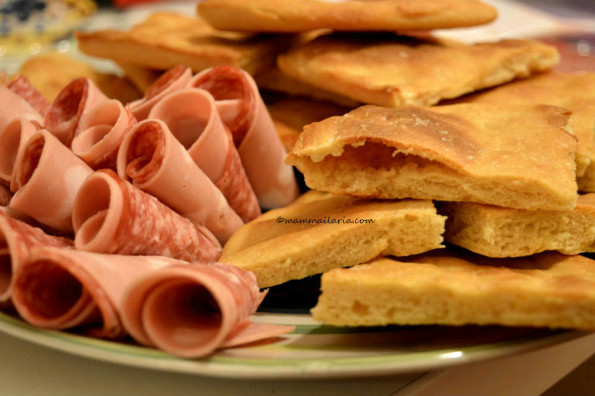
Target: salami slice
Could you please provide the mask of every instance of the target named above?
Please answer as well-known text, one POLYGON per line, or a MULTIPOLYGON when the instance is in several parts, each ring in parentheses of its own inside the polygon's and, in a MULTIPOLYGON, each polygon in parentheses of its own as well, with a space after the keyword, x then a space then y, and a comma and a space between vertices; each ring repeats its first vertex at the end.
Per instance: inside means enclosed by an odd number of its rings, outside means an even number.
POLYGON ((210 262, 218 260, 221 253, 221 246, 215 237, 205 227, 195 225, 189 220, 178 214, 155 198, 122 179, 113 171, 105 169, 96 171, 85 180, 76 197, 73 212, 73 224, 75 231, 75 247, 81 250, 105 253, 132 255, 157 255, 170 257, 186 261, 199 261, 210 262))
POLYGON ((244 224, 242 220, 229 205, 223 195, 211 181, 193 161, 187 151, 173 135, 163 121, 148 119, 138 124, 131 131, 122 143, 118 158, 118 173, 123 179, 131 180, 134 185, 153 196, 196 224, 203 225, 211 231, 221 244, 225 243, 234 232, 244 224))
POLYGON ((10 300, 12 295, 13 274, 17 273, 21 263, 29 254, 34 247, 39 246, 69 247, 73 244, 71 240, 49 235, 40 229, 13 218, 3 211, 0 211, 0 306, 4 307, 10 304, 10 300))
POLYGON ((74 80, 63 88, 51 104, 44 121, 44 127, 57 137, 61 142, 70 147, 72 141, 77 132, 81 116, 102 102, 108 99, 91 80, 83 77, 74 80))
POLYGON ((205 90, 190 88, 176 91, 162 98, 151 110, 149 117, 159 119, 165 122, 173 134, 185 147, 194 161, 220 190, 231 206, 245 222, 251 221, 260 215, 260 208, 256 196, 243 167, 238 153, 231 139, 229 132, 223 124, 218 114, 213 97, 205 90))
POLYGON ((37 122, 41 125, 43 122, 43 117, 22 98, 11 90, 6 86, 0 84, 0 131, 2 130, 15 119, 20 117, 37 122))
POLYGON ((125 136, 136 123, 136 119, 132 115, 118 100, 106 100, 95 107, 87 113, 82 115, 79 125, 79 133, 74 137, 71 147, 72 151, 84 160, 92 169, 110 168, 115 170, 117 154, 120 145, 125 136))
MULTIPOLYGON (((262 300, 263 294, 259 290, 254 275, 229 265, 218 263, 204 265, 194 264, 184 266, 174 265, 147 274, 136 280, 124 296, 122 319, 126 329, 141 344, 153 346, 182 357, 195 358, 207 356, 223 346, 234 344, 234 336, 240 334, 251 326, 250 317, 262 300)), ((249 337, 243 337, 244 341, 252 341, 282 334, 292 331, 294 327, 272 326, 260 331, 252 331, 249 337)))
POLYGON ((42 129, 34 133, 17 155, 11 183, 11 190, 16 191, 9 206, 26 214, 39 222, 52 228, 69 234, 73 233, 72 218, 73 204, 78 190, 88 175, 92 174, 92 169, 54 136, 46 130, 42 129))
POLYGON ((34 109, 42 116, 45 117, 49 108, 50 103, 31 83, 25 76, 20 75, 8 84, 8 88, 22 98, 34 109))
POLYGON ((132 102, 129 106, 132 113, 139 122, 147 118, 152 107, 162 98, 172 92, 184 88, 192 77, 192 72, 190 68, 183 65, 179 65, 170 69, 159 77, 148 89, 144 97, 136 101, 132 102))
POLYGON ((299 191, 292 168, 284 163, 286 153, 270 115, 260 95, 256 84, 250 75, 237 67, 229 66, 216 66, 199 73, 189 82, 187 86, 204 89, 211 93, 215 99, 217 108, 223 120, 229 128, 236 144, 246 173, 261 206, 268 209, 285 206, 297 198, 299 191))
POLYGON ((25 118, 21 117, 15 119, 6 126, 0 133, 0 179, 8 183, 12 181, 12 175, 17 155, 21 147, 24 147, 26 142, 36 131, 40 129, 40 126, 37 122, 28 120, 25 118))
POLYGON ((14 277, 13 296, 14 305, 19 314, 28 322, 38 327, 56 329, 66 329, 79 328, 93 336, 104 338, 117 338, 126 335, 119 315, 125 291, 134 281, 145 273, 153 271, 158 268, 181 263, 180 261, 165 257, 108 255, 61 248, 36 248, 26 257, 14 277))
POLYGON ((4 207, 8 205, 12 197, 12 193, 10 191, 8 186, 4 184, 0 183, 0 207, 4 207))

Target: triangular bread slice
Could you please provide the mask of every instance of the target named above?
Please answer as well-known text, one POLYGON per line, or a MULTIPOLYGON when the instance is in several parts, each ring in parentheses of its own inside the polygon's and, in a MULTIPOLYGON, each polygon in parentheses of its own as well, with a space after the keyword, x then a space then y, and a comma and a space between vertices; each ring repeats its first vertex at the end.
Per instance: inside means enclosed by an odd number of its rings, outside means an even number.
POLYGON ((311 191, 287 207, 270 211, 239 229, 225 245, 220 261, 226 262, 254 273, 260 287, 267 287, 325 272, 332 268, 352 266, 382 255, 407 256, 420 253, 441 247, 445 218, 438 215, 432 201, 416 200, 387 201, 358 199, 311 191))
POLYGON ((391 35, 367 34, 333 34, 319 37, 303 45, 297 46, 278 57, 277 64, 281 71, 294 78, 321 89, 345 96, 359 102, 389 107, 396 107, 404 105, 433 105, 444 99, 455 98, 480 89, 498 85, 549 68, 558 63, 559 55, 556 48, 533 40, 506 40, 468 45, 449 40, 423 36, 418 38, 391 35))
POLYGON ((488 23, 498 16, 495 8, 476 0, 409 0, 343 1, 297 0, 204 0, 198 4, 198 13, 217 29, 254 32, 300 32, 321 29, 356 31, 386 31, 447 28, 473 26, 488 23))
POLYGON ((304 174, 306 184, 311 188, 338 194, 348 194, 362 197, 430 199, 434 200, 478 202, 513 208, 530 209, 570 210, 575 207, 577 198, 574 157, 576 138, 565 130, 570 112, 557 107, 542 105, 471 104, 430 107, 407 106, 395 109, 385 108, 370 105, 361 107, 342 116, 334 117, 306 126, 287 158, 288 163, 295 166, 304 174))
POLYGON ((551 250, 570 255, 595 251, 595 193, 579 196, 576 209, 569 211, 534 211, 505 208, 489 205, 461 202, 446 202, 438 204, 439 212, 447 217, 445 236, 446 241, 485 256, 494 257, 519 257, 551 250))
POLYGON ((582 256, 567 256, 555 253, 545 253, 520 259, 490 259, 477 255, 457 253, 443 249, 402 262, 389 258, 382 258, 348 269, 336 269, 324 274, 321 283, 322 293, 312 312, 314 318, 327 324, 344 326, 417 325, 437 324, 444 325, 465 325, 469 324, 544 327, 595 330, 595 261, 582 256))

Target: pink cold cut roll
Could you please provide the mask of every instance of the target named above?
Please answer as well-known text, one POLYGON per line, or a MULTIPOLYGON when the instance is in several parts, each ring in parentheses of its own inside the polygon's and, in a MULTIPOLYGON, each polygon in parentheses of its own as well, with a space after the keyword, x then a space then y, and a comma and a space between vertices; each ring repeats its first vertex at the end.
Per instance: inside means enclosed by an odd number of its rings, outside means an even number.
POLYGON ((26 214, 41 223, 50 227, 55 230, 70 234, 73 232, 72 217, 73 206, 77 192, 87 177, 92 173, 92 169, 48 131, 43 129, 36 132, 30 137, 25 145, 18 153, 11 183, 11 188, 15 193, 10 202, 10 207, 26 214))
POLYGON ((118 156, 118 173, 123 179, 131 180, 134 185, 153 196, 196 224, 203 225, 211 231, 221 244, 225 243, 233 233, 244 224, 242 220, 231 208, 223 195, 211 181, 193 161, 187 151, 172 134, 165 123, 159 120, 147 119, 138 124, 130 132, 122 143, 118 156))
POLYGON ((6 86, 0 84, 0 131, 2 130, 15 119, 20 117, 42 124, 43 122, 43 116, 38 113, 33 107, 21 97, 6 86))
POLYGON ((44 121, 44 127, 57 137, 62 143, 69 147, 74 137, 77 133, 81 117, 100 103, 108 99, 91 80, 82 77, 74 80, 63 88, 51 104, 44 121))
POLYGON ((122 179, 113 171, 105 169, 96 171, 85 180, 76 197, 73 210, 73 224, 75 231, 75 248, 82 250, 103 253, 134 255, 157 255, 170 257, 186 261, 197 261, 210 262, 217 261, 221 253, 221 246, 215 237, 204 226, 198 226, 175 212, 155 198, 122 179))
POLYGON ((12 292, 13 274, 17 273, 21 263, 29 254, 34 247, 39 246, 69 247, 74 244, 71 240, 46 234, 43 230, 11 217, 4 211, 0 211, 0 306, 7 306, 10 302, 12 292))
POLYGON ((263 297, 258 288, 254 275, 232 266, 220 263, 214 263, 205 265, 195 264, 181 266, 177 265, 160 269, 140 277, 128 290, 124 298, 122 317, 125 328, 141 344, 153 346, 176 355, 189 358, 198 358, 207 356, 219 348, 238 345, 284 334, 292 331, 294 327, 250 323, 250 315, 255 312, 263 297))
POLYGON ((44 117, 49 109, 50 103, 31 83, 25 76, 18 76, 8 84, 8 88, 26 101, 27 103, 44 117))
POLYGON ((184 88, 192 77, 192 73, 190 68, 182 65, 178 65, 170 69, 159 77, 158 79, 151 84, 144 97, 129 104, 130 110, 137 120, 141 121, 147 118, 153 106, 165 96, 174 91, 184 88))
POLYGON ((125 291, 133 282, 143 274, 165 266, 176 264, 179 260, 156 256, 129 256, 101 254, 61 248, 42 248, 34 248, 28 257, 23 261, 13 283, 13 303, 19 314, 28 322, 38 327, 54 329, 67 329, 78 328, 83 329, 91 335, 103 338, 117 338, 126 335, 120 317, 120 312, 125 291))
POLYGON ((230 66, 217 66, 199 73, 189 82, 188 86, 204 89, 210 92, 216 100, 216 104, 223 121, 229 127, 238 150, 249 180, 257 196, 261 206, 267 209, 286 206, 295 200, 300 193, 291 167, 284 163, 286 153, 270 115, 259 93, 258 88, 252 77, 244 71, 236 67, 230 66))
POLYGON ((176 91, 162 98, 151 110, 149 117, 162 120, 166 123, 173 134, 185 147, 193 160, 219 189, 226 198, 230 205, 246 223, 261 215, 259 204, 256 196, 243 167, 239 155, 228 131, 222 122, 217 111, 213 97, 207 91, 193 88, 176 91))
POLYGON ((125 136, 136 123, 136 119, 132 115, 118 100, 106 100, 96 106, 87 113, 82 115, 79 125, 79 131, 72 141, 71 148, 73 152, 84 160, 91 168, 96 169, 105 168, 116 169, 116 160, 119 147, 125 136))
POLYGON ((12 175, 17 154, 23 146, 24 147, 27 141, 34 133, 40 129, 40 125, 36 122, 21 117, 15 119, 7 125, 4 129, 0 131, 0 180, 10 183, 12 179, 12 175))

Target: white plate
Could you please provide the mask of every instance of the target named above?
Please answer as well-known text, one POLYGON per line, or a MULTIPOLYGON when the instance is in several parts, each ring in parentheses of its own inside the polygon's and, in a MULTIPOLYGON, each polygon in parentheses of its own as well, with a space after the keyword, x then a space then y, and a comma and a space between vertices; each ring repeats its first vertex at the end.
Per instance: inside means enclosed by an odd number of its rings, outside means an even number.
POLYGON ((224 350, 206 359, 191 360, 178 358, 163 352, 129 343, 100 340, 66 332, 38 329, 9 314, 0 313, 0 331, 34 343, 69 353, 107 362, 166 371, 230 378, 329 378, 333 377, 396 374, 427 370, 499 357, 552 345, 582 336, 583 332, 553 331, 538 329, 491 327, 461 327, 419 326, 358 329, 350 329, 322 326, 313 322, 309 315, 257 313, 254 317, 254 321, 297 325, 296 331, 266 344, 224 350))

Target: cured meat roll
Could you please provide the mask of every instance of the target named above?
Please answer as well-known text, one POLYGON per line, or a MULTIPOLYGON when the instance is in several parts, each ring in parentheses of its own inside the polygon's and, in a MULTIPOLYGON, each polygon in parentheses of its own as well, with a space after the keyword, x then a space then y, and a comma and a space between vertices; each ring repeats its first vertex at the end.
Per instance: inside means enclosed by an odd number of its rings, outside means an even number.
POLYGON ((69 234, 73 233, 72 214, 74 201, 78 190, 86 178, 92 173, 92 169, 54 136, 46 130, 42 129, 34 133, 18 153, 11 183, 11 190, 16 192, 10 202, 10 207, 26 214, 39 222, 52 228, 69 234))
POLYGON ((259 201, 261 206, 267 209, 286 206, 298 197, 299 191, 292 168, 284 163, 286 153, 270 115, 260 95, 256 84, 250 75, 241 69, 231 66, 216 66, 199 73, 189 82, 188 86, 205 89, 212 94, 216 101, 216 105, 224 123, 229 127, 238 150, 247 175, 259 201))
POLYGON ((1 183, 0 184, 0 207, 4 207, 8 205, 12 197, 12 195, 9 189, 9 187, 1 183))
POLYGON ((91 80, 83 77, 74 80, 63 88, 51 104, 44 121, 44 127, 57 137, 61 142, 70 147, 73 139, 76 134, 80 119, 83 115, 92 109, 107 98, 91 80))
POLYGON ((219 348, 238 345, 291 332, 295 327, 251 323, 250 316, 256 309, 265 295, 259 291, 254 275, 227 264, 214 263, 205 265, 198 264, 169 266, 143 275, 129 288, 123 299, 122 319, 126 329, 139 343, 156 347, 181 357, 196 358, 207 356, 219 348))
POLYGON ((15 308, 24 320, 38 327, 56 329, 67 329, 78 328, 94 336, 104 338, 117 338, 126 335, 119 314, 124 293, 128 286, 143 273, 179 262, 180 261, 164 257, 108 255, 61 248, 35 248, 22 263, 14 277, 13 288, 13 300, 15 308))
POLYGON ((120 101, 111 99, 104 101, 92 109, 87 113, 82 115, 79 125, 79 132, 73 139, 71 147, 72 151, 81 158, 94 169, 107 168, 116 169, 116 161, 118 149, 125 136, 136 123, 136 120, 128 110, 124 108, 120 101))
POLYGON ((231 208, 223 195, 211 181, 193 161, 187 151, 173 135, 163 121, 148 119, 143 121, 131 130, 122 143, 118 157, 118 173, 123 179, 131 180, 134 185, 153 196, 196 224, 204 225, 214 234, 221 244, 225 243, 234 232, 244 224, 242 220, 231 208))
POLYGON ((15 119, 7 125, 4 129, 0 131, 0 179, 8 183, 11 182, 14 165, 20 148, 25 146, 26 141, 41 127, 37 122, 28 120, 23 117, 15 119))
POLYGON ((149 113, 154 105, 165 96, 172 92, 185 87, 192 77, 192 72, 190 68, 183 65, 179 65, 170 69, 153 82, 146 92, 144 97, 136 101, 132 102, 129 106, 130 110, 136 119, 140 121, 146 119, 149 115, 149 113))
POLYGON ((27 102, 17 94, 15 93, 6 86, 0 84, 0 131, 4 129, 7 125, 15 119, 21 117, 26 118, 24 119, 35 121, 42 125, 43 121, 43 117, 27 102))
POLYGON ((242 165, 240 157, 228 131, 222 122, 215 105, 213 97, 205 90, 192 88, 176 91, 162 98, 151 110, 149 117, 162 120, 166 123, 173 134, 185 147, 194 161, 221 191, 231 206, 246 223, 259 216, 261 212, 257 198, 242 165))
POLYGON ((8 88, 23 99, 44 118, 50 106, 50 102, 37 90, 25 76, 19 75, 8 84, 8 88))
POLYGON ((43 246, 66 247, 72 246, 72 241, 68 239, 49 235, 40 229, 27 224, 10 216, 5 211, 0 211, 0 307, 9 306, 12 293, 13 274, 17 273, 21 263, 28 255, 33 248, 37 246, 43 246))
POLYGON ((221 253, 221 246, 215 237, 205 227, 195 225, 189 220, 178 214, 155 198, 122 179, 113 171, 105 169, 96 171, 85 180, 76 197, 73 210, 73 224, 75 232, 75 248, 82 250, 103 253, 134 255, 157 255, 170 257, 186 261, 197 261, 210 262, 217 261, 221 253))

